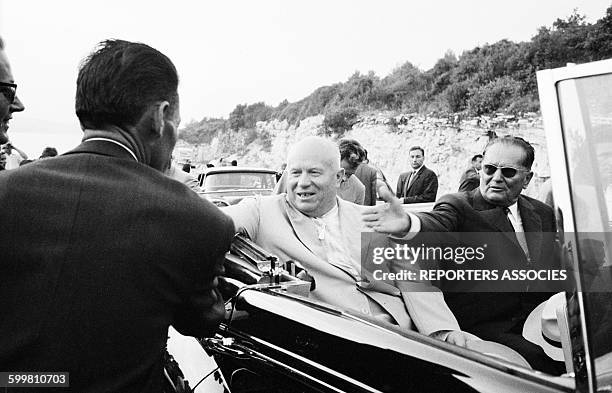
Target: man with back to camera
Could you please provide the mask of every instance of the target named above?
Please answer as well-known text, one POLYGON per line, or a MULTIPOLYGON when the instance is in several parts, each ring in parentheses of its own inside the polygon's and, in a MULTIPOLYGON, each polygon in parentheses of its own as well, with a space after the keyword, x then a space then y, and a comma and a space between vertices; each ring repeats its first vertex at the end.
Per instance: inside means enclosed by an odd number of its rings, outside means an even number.
POLYGON ((310 293, 312 298, 335 306, 360 312, 408 329, 414 328, 420 332, 462 346, 474 336, 459 330, 456 320, 444 302, 440 292, 400 291, 397 287, 374 280, 362 279, 361 254, 370 246, 361 242, 361 232, 372 232, 361 223, 360 212, 363 207, 339 198, 336 193, 344 175, 338 145, 319 137, 308 137, 293 145, 288 154, 286 176, 286 193, 246 199, 237 204, 221 209, 232 218, 237 232, 246 232, 253 241, 276 256, 282 261, 299 261, 316 280, 316 289, 310 293))
POLYGON ((169 324, 185 335, 205 336, 213 333, 224 314, 224 304, 217 287, 217 276, 223 273, 223 260, 233 235, 233 224, 216 207, 202 199, 182 184, 166 177, 162 172, 169 164, 179 125, 178 77, 175 67, 165 55, 147 45, 118 40, 103 41, 81 64, 78 75, 75 107, 84 135, 82 144, 64 155, 0 173, 0 220, 7 229, 0 238, 0 310, 0 371, 69 371, 69 387, 60 391, 87 392, 161 392, 163 377, 163 359, 169 324))
MULTIPOLYGON (((534 159, 534 148, 527 142, 518 136, 492 139, 485 149, 479 188, 472 191, 444 195, 439 199, 431 212, 405 213, 399 201, 386 192, 387 204, 366 209, 362 215, 366 225, 378 232, 389 233, 419 243, 419 232, 456 232, 460 233, 487 232, 493 234, 502 233, 508 235, 496 237, 501 243, 488 249, 492 256, 487 258, 484 265, 487 269, 520 268, 545 269, 554 267, 556 251, 553 239, 556 228, 553 212, 550 207, 532 198, 520 194, 527 187, 533 175, 531 169, 534 159)), ((546 356, 540 347, 524 339, 521 334, 525 320, 533 309, 551 293, 525 292, 518 293, 445 293, 446 301, 457 318, 462 329, 485 339, 501 343, 519 352, 536 369, 557 375, 564 367, 546 356)))
POLYGON ((401 199, 404 204, 430 202, 435 202, 438 186, 438 179, 436 174, 424 165, 424 149, 418 146, 412 146, 409 151, 410 163, 413 170, 400 174, 398 181, 396 192, 396 196, 401 199))
POLYGON ((373 167, 369 165, 368 152, 364 148, 364 157, 361 164, 358 167, 354 174, 361 182, 365 188, 365 192, 364 205, 368 206, 372 206, 376 204, 377 196, 378 175, 377 170, 373 167))
POLYGON ((459 182, 460 184, 457 192, 467 191, 471 191, 474 189, 479 187, 480 179, 480 172, 483 158, 482 154, 477 154, 472 157, 470 161, 470 165, 462 175, 459 182))

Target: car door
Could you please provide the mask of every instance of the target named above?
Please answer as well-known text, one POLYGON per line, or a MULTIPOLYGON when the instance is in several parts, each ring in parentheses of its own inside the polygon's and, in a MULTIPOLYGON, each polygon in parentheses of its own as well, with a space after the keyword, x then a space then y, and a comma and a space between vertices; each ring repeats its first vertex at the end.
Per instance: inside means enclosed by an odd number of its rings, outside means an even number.
POLYGON ((568 336, 565 344, 571 355, 571 362, 575 373, 576 389, 582 392, 611 391, 612 369, 612 238, 611 234, 612 198, 612 59, 580 65, 572 65, 552 70, 539 71, 537 75, 540 100, 548 146, 555 211, 566 261, 571 266, 576 284, 576 290, 566 293, 568 320, 568 336))

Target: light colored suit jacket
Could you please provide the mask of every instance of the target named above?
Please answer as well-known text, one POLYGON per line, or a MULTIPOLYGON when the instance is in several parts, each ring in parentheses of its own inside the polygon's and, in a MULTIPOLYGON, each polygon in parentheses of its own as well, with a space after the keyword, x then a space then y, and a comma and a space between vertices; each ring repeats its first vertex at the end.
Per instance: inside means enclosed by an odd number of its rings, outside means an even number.
MULTIPOLYGON (((245 199, 239 204, 221 209, 234 220, 236 232, 245 232, 258 244, 284 261, 293 260, 301 263, 316 280, 316 289, 310 293, 312 298, 344 309, 349 309, 372 315, 371 306, 372 301, 393 317, 400 326, 411 329, 415 328, 420 332, 427 335, 442 330, 459 330, 458 323, 439 292, 415 292, 421 284, 415 283, 415 288, 408 288, 409 283, 402 283, 402 291, 397 287, 384 282, 373 280, 358 280, 341 266, 337 266, 329 262, 322 242, 318 237, 317 227, 311 218, 304 215, 291 206, 286 199, 286 194, 245 199)), ((360 219, 361 206, 348 202, 338 198, 338 211, 341 229, 352 259, 360 264, 362 250, 371 249, 372 244, 361 245, 361 232, 369 232, 360 219)))

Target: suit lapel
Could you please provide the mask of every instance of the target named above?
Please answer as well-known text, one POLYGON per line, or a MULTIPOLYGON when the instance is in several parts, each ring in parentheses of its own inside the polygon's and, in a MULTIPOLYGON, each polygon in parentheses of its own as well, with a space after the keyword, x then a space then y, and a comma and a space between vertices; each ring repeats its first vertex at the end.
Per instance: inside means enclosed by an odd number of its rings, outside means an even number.
POLYGON ((404 180, 403 189, 403 196, 405 197, 409 196, 407 195, 408 191, 409 181, 412 174, 412 172, 408 173, 404 180))
MULTIPOLYGON (((295 235, 300 242, 311 252, 318 258, 325 262, 330 264, 341 270, 354 279, 353 274, 348 271, 342 266, 333 263, 329 259, 325 248, 322 241, 318 237, 318 228, 311 218, 309 218, 290 206, 288 202, 285 202, 285 206, 290 225, 293 229, 295 235)), ((342 215, 339 210, 341 228, 348 228, 343 225, 359 225, 348 217, 343 221, 342 215)), ((353 242, 358 246, 360 243, 360 238, 355 239, 349 236, 352 231, 347 230, 344 234, 353 242)), ((359 248, 357 248, 357 258, 359 258, 359 248)), ((351 258, 355 252, 351 248, 351 258)), ((356 233, 360 236, 360 232, 356 233)), ((347 214, 347 216, 353 216, 347 214)))
POLYGON ((286 200, 285 203, 285 208, 289 222, 297 238, 305 247, 319 258, 326 259, 326 254, 319 239, 316 224, 308 217, 304 215, 292 207, 290 205, 286 200))
POLYGON ((338 211, 340 224, 340 228, 346 240, 346 247, 352 260, 361 262, 361 232, 367 231, 362 226, 360 215, 356 211, 351 211, 349 206, 339 199, 338 202, 338 211))
POLYGON ((539 260, 541 249, 541 245, 543 237, 542 230, 542 222, 540 217, 536 212, 534 207, 524 196, 519 196, 518 205, 523 227, 526 237, 528 247, 532 260, 535 261, 539 260))
POLYGON ((504 213, 502 208, 492 205, 485 200, 480 192, 479 187, 473 191, 474 202, 473 206, 480 214, 484 221, 489 223, 496 229, 504 234, 507 239, 517 246, 520 247, 513 228, 509 222, 506 215, 504 213))

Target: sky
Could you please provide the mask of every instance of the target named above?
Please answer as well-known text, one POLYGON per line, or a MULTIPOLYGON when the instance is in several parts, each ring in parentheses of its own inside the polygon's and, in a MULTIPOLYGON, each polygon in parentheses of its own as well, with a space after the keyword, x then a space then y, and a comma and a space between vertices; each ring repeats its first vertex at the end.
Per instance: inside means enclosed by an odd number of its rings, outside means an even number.
POLYGON ((517 42, 530 40, 540 26, 551 26, 554 20, 567 17, 575 7, 592 23, 604 16, 610 0, 465 0, 461 1, 363 0, 268 0, 188 1, 128 0, 84 1, 0 0, 0 30, 18 87, 18 95, 27 107, 25 112, 14 115, 9 133, 16 137, 17 133, 41 133, 37 140, 42 143, 46 133, 78 132, 79 128, 74 111, 75 82, 80 61, 103 39, 116 38, 143 42, 165 53, 176 65, 180 79, 179 91, 183 124, 206 117, 227 117, 237 104, 260 102, 275 106, 285 99, 292 102, 302 99, 319 87, 345 81, 356 71, 366 73, 371 70, 383 77, 408 60, 423 70, 429 69, 450 49, 458 55, 477 46, 506 39, 517 42))

